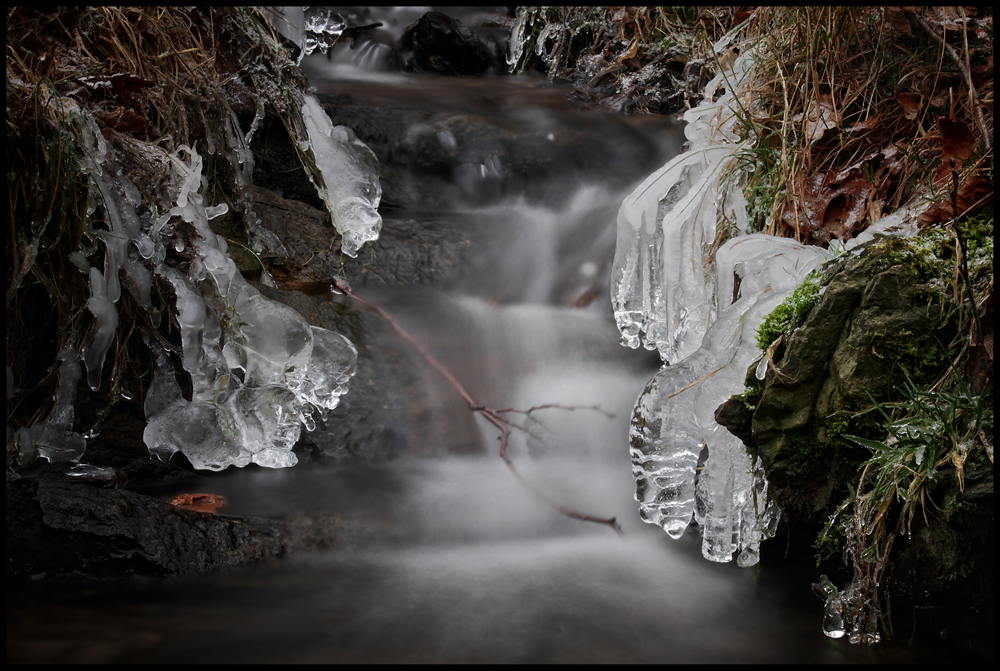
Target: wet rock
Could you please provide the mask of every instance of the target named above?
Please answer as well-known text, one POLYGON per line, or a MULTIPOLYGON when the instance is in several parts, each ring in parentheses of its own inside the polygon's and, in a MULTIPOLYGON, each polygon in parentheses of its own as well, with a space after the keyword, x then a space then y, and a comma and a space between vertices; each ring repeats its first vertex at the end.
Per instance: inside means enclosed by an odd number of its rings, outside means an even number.
POLYGON ((233 518, 184 510, 152 497, 122 489, 108 489, 71 482, 57 474, 47 474, 39 478, 23 478, 7 483, 7 513, 8 581, 24 582, 41 577, 70 576, 103 579, 130 576, 178 576, 199 574, 273 557, 282 553, 284 527, 280 522, 251 518, 233 518))
POLYGON ((496 67, 499 61, 495 47, 491 50, 462 22, 443 13, 431 11, 425 14, 405 30, 400 41, 400 48, 396 53, 397 65, 404 71, 433 73, 445 75, 480 75, 491 71, 500 72, 496 67))
POLYGON ((756 447, 756 441, 753 435, 752 427, 753 413, 741 399, 730 399, 719 406, 715 413, 715 421, 724 427, 737 437, 748 447, 756 447))
POLYGON ((770 370, 751 422, 756 454, 761 457, 776 502, 790 516, 820 524, 847 495, 846 484, 855 482, 859 464, 870 455, 866 449, 852 446, 839 437, 850 415, 871 405, 867 392, 883 399, 902 378, 899 366, 905 352, 933 351, 953 336, 954 325, 944 306, 917 298, 917 282, 912 270, 894 262, 893 244, 883 243, 847 261, 833 274, 823 294, 805 320, 775 356, 776 371, 770 370))
MULTIPOLYGON (((859 412, 894 397, 893 390, 903 384, 902 369, 919 385, 936 382, 949 362, 933 355, 955 336, 954 307, 928 300, 913 269, 898 262, 903 241, 883 241, 834 267, 826 289, 802 324, 775 353, 775 370, 768 371, 762 392, 746 403, 734 398, 720 406, 715 417, 746 444, 750 453, 760 458, 769 483, 769 493, 794 528, 806 532, 794 542, 812 546, 819 530, 857 485, 863 465, 872 453, 839 437, 843 432, 862 434, 877 418, 859 412)), ((940 463, 926 493, 926 519, 914 519, 912 533, 895 540, 884 588, 897 627, 978 645, 983 636, 992 636, 993 516, 993 465, 978 449, 964 463, 964 490, 954 467, 940 463)), ((846 565, 842 573, 849 582, 851 568, 846 565)), ((894 516, 897 505, 885 513, 894 516)))
POLYGON ((253 187, 254 207, 263 228, 273 233, 281 244, 279 249, 265 255, 265 263, 277 283, 285 289, 326 293, 330 284, 330 278, 336 275, 347 277, 350 283, 357 286, 375 285, 406 286, 432 283, 445 284, 467 265, 473 243, 465 226, 447 218, 398 218, 387 212, 383 217, 383 226, 379 239, 369 244, 353 259, 342 254, 328 213, 300 201, 282 198, 270 190, 253 187))

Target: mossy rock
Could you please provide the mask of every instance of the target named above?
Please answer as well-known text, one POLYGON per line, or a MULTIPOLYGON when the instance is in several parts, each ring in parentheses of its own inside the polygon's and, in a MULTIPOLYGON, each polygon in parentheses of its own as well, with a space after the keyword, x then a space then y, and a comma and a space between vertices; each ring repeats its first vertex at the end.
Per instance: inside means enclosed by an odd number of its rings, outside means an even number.
MULTIPOLYGON (((915 268, 907 240, 882 240, 828 268, 827 286, 799 327, 787 335, 774 353, 774 365, 748 402, 735 397, 717 410, 717 419, 742 438, 751 454, 760 458, 769 483, 769 494, 793 526, 820 529, 850 496, 872 451, 843 439, 844 433, 884 440, 884 427, 874 405, 902 401, 900 389, 909 383, 926 389, 944 375, 952 357, 945 348, 958 335, 957 306, 944 293, 927 291, 927 268, 915 268)), ((892 609, 884 612, 897 633, 903 630, 937 634, 947 628, 952 636, 992 635, 992 565, 993 491, 992 462, 979 450, 971 453, 964 468, 962 489, 955 468, 939 467, 922 514, 913 520, 911 533, 895 539, 883 593, 892 609)), ((897 519, 899 502, 888 510, 889 519, 897 519)), ((812 537, 795 539, 812 544, 812 537)))
POLYGON ((863 431, 864 424, 874 420, 856 413, 872 406, 871 397, 884 402, 891 397, 892 389, 903 381, 903 370, 920 378, 930 373, 923 369, 928 361, 937 362, 936 352, 955 335, 951 306, 921 302, 915 272, 899 262, 901 240, 874 245, 834 267, 825 290, 801 325, 775 353, 775 368, 769 370, 752 418, 753 451, 761 457, 774 499, 787 515, 820 524, 847 497, 847 483, 855 482, 860 464, 870 455, 865 449, 848 444, 839 437, 850 424, 853 431, 863 431))

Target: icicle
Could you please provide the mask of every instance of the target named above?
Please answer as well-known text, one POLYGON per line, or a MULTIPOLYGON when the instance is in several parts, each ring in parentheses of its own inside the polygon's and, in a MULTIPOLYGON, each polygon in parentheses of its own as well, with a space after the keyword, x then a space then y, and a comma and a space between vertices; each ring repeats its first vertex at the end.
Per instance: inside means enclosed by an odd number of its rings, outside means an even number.
POLYGON ((95 316, 96 324, 91 341, 84 351, 84 358, 87 368, 88 383, 92 390, 97 390, 100 384, 105 357, 113 342, 118 322, 118 313, 108 295, 108 284, 99 270, 95 268, 90 268, 90 280, 92 296, 87 302, 87 308, 95 316))
POLYGON ((673 538, 680 538, 690 522, 695 511, 695 481, 702 440, 694 415, 697 382, 715 368, 716 360, 707 352, 702 352, 680 363, 662 368, 645 387, 634 408, 630 429, 630 450, 637 487, 636 500, 640 502, 640 516, 646 522, 659 525, 673 538))
POLYGON ((343 126, 333 126, 328 116, 314 97, 306 95, 301 112, 308 136, 308 143, 302 149, 311 148, 322 182, 317 188, 331 215, 333 224, 342 237, 342 251, 354 258, 363 244, 378 239, 382 221, 377 209, 381 198, 381 186, 379 180, 379 163, 373 152, 356 137, 353 131, 343 126))
POLYGON ((327 50, 335 45, 347 24, 340 15, 327 8, 309 8, 304 21, 304 41, 296 65, 300 64, 303 58, 318 50, 327 50))
MULTIPOLYGON (((38 457, 44 458, 50 462, 78 462, 86 450, 86 438, 73 430, 74 408, 77 385, 81 376, 80 365, 76 353, 67 345, 59 354, 59 384, 54 401, 53 407, 44 423, 18 429, 14 435, 14 443, 19 453, 18 464, 24 467, 38 457)), ((8 376, 9 385, 11 376, 9 371, 8 376)))
POLYGON ((509 68, 513 68, 520 60, 523 54, 525 41, 525 26, 527 15, 527 9, 522 7, 518 11, 517 18, 511 32, 506 60, 509 68))
POLYGON ((624 345, 658 350, 665 365, 641 394, 633 412, 630 445, 642 520, 662 526, 671 537, 679 537, 693 517, 702 530, 704 556, 712 561, 729 562, 736 553, 741 567, 758 562, 760 541, 773 534, 780 511, 767 499, 767 483, 739 440, 713 419, 720 403, 742 390, 747 368, 763 359, 754 334, 762 321, 829 252, 761 233, 733 238, 715 252, 714 264, 706 263, 720 217, 735 222, 737 231, 745 233, 748 221, 739 178, 719 183, 734 154, 753 140, 740 138, 734 90, 748 73, 753 50, 748 48, 729 71, 708 84, 706 103, 685 113, 691 148, 650 176, 625 199, 619 211, 617 247, 613 270, 612 305, 624 345), (713 102, 711 93, 717 86, 721 95, 713 102))

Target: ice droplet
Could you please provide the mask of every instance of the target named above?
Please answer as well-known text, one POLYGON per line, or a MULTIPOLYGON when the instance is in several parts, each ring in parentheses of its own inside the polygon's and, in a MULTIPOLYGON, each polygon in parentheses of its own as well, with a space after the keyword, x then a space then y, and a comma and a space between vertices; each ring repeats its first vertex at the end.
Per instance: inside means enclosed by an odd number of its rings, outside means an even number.
POLYGON ((841 603, 839 598, 831 598, 827 603, 824 613, 822 627, 823 633, 830 638, 842 638, 846 633, 841 613, 841 603))

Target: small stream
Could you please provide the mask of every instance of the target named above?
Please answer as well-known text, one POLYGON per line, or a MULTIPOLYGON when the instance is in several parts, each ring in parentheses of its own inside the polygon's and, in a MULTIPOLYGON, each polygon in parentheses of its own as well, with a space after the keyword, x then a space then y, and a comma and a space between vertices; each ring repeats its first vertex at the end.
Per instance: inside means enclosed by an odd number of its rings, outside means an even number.
MULTIPOLYGON (((676 541, 638 519, 627 442, 629 416, 637 396, 658 365, 658 359, 620 347, 608 299, 608 271, 614 251, 615 214, 623 196, 649 172, 639 167, 616 189, 601 181, 537 185, 534 194, 494 192, 487 205, 458 201, 447 215, 465 221, 488 254, 447 286, 368 291, 487 405, 525 409, 542 404, 564 405, 522 416, 531 435, 515 431, 509 451, 532 492, 514 477, 497 454, 497 431, 482 420, 470 422, 457 395, 441 403, 434 418, 441 431, 470 445, 463 455, 401 458, 385 463, 304 463, 286 470, 234 469, 211 479, 211 491, 227 498, 226 514, 282 518, 298 515, 334 515, 345 524, 344 548, 196 580, 141 584, 40 597, 29 606, 19 602, 14 626, 8 601, 8 661, 217 663, 488 662, 527 663, 820 663, 913 661, 912 652, 880 653, 828 639, 819 630, 823 604, 809 592, 816 575, 777 559, 749 570, 702 560, 697 534, 676 541), (625 532, 566 518, 538 495, 589 514, 617 518, 625 532)), ((501 80, 450 80, 363 72, 354 64, 313 56, 303 66, 320 93, 370 92, 371 97, 502 115, 513 125, 529 118, 610 133, 620 122, 595 123, 595 114, 564 105, 552 91, 501 80), (481 103, 483 89, 502 104, 487 112, 481 103)), ((636 129, 657 149, 660 164, 680 149, 680 128, 666 118, 636 129)), ((427 370, 426 398, 446 398, 450 389, 427 370)), ((477 173, 455 175, 475 194, 477 173)), ((480 181, 502 178, 482 171, 480 181)))

